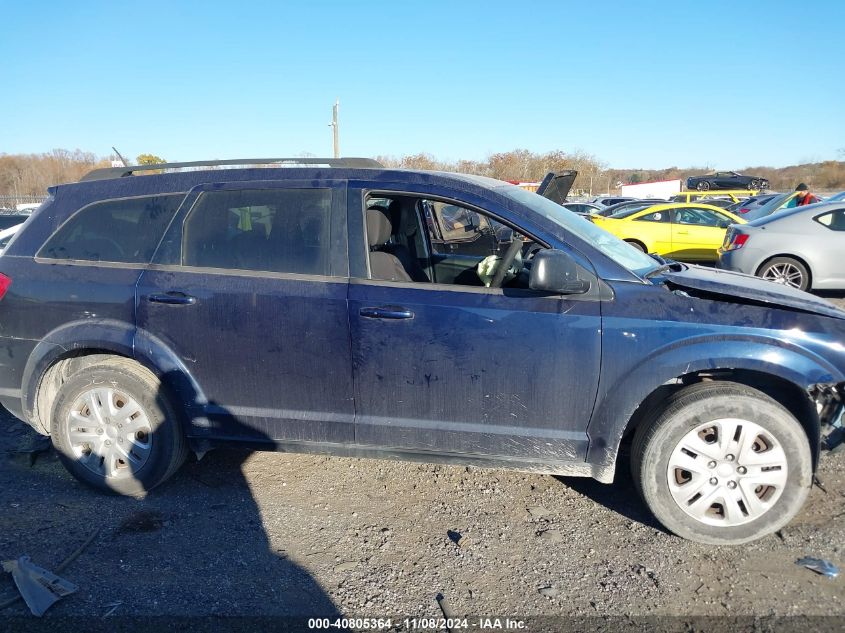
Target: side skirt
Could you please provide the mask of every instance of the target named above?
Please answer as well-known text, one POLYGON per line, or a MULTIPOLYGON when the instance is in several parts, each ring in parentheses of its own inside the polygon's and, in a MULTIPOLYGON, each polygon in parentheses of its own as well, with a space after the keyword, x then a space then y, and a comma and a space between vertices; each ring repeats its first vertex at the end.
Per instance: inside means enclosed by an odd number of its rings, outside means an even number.
POLYGON ((542 460, 531 461, 516 459, 504 456, 494 456, 458 453, 432 452, 388 447, 380 448, 362 445, 288 441, 281 440, 269 441, 241 441, 229 439, 199 438, 188 438, 191 448, 200 460, 208 451, 218 448, 247 448, 259 451, 271 451, 287 453, 301 453, 372 459, 387 459, 427 463, 469 466, 484 468, 504 468, 528 473, 580 477, 592 477, 603 483, 612 483, 613 473, 600 466, 594 466, 585 462, 569 462, 542 460))

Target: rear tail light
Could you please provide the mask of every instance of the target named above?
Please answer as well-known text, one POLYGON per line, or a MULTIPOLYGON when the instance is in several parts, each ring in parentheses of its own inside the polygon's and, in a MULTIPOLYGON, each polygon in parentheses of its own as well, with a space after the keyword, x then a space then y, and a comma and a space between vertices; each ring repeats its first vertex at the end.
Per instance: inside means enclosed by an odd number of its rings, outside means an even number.
POLYGON ((744 214, 748 212, 749 212, 750 209, 748 208, 741 208, 737 211, 741 214, 744 214))
POLYGON ((725 251, 729 251, 738 249, 743 247, 746 243, 749 238, 749 234, 738 233, 734 233, 726 237, 724 249, 725 251))
POLYGON ((11 278, 1 273, 0 274, 0 301, 4 297, 6 293, 12 282, 11 278))

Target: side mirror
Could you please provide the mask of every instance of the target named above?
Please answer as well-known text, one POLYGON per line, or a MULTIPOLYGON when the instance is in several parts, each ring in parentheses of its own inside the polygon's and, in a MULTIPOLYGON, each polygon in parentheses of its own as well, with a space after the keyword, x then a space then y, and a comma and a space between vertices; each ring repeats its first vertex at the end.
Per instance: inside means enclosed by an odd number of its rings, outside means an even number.
POLYGON ((529 281, 529 289, 559 294, 583 294, 590 289, 590 282, 578 279, 577 272, 577 266, 573 258, 568 254, 559 250, 545 249, 537 252, 532 260, 529 281))

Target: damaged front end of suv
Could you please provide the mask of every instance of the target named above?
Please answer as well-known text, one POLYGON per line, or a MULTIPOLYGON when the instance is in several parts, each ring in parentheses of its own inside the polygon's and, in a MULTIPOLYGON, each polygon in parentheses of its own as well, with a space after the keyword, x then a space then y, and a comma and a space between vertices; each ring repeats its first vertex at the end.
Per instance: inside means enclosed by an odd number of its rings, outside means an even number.
POLYGON ((821 426, 821 449, 833 452, 840 450, 845 442, 845 382, 839 383, 820 383, 812 385, 808 390, 809 397, 815 402, 821 426))

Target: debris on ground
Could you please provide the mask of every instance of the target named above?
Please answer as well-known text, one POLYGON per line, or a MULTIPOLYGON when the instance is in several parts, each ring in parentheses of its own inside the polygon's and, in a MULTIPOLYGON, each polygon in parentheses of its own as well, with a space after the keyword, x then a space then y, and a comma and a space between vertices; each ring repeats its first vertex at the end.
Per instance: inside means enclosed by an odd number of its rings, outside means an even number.
POLYGON ((824 560, 811 557, 804 557, 795 562, 796 564, 807 568, 821 575, 833 578, 838 576, 839 572, 839 568, 829 561, 824 560))
POLYGON ((538 590, 541 595, 548 598, 553 598, 559 595, 559 590, 551 586, 542 587, 538 590))
MULTIPOLYGON (((454 620, 454 616, 450 605, 447 599, 442 593, 438 593, 435 597, 439 605, 445 619, 448 621, 454 620)), ((451 628, 447 627, 447 630, 451 631, 451 628)))
POLYGON ((47 570, 32 563, 29 556, 22 556, 17 559, 2 562, 3 569, 11 574, 21 596, 34 616, 40 617, 58 600, 77 591, 77 586, 47 570))
POLYGON ((527 508, 527 511, 530 516, 534 518, 539 518, 547 516, 549 512, 547 509, 541 506, 533 506, 527 508))
POLYGON ((112 615, 119 607, 123 605, 123 602, 115 602, 104 605, 104 608, 110 608, 102 617, 104 619, 112 615))
MULTIPOLYGON (((54 602, 65 595, 76 591, 76 587, 70 583, 66 583, 72 587, 73 590, 60 596, 48 604, 44 608, 40 613, 36 613, 17 581, 17 578, 14 573, 14 568, 21 568, 20 563, 24 558, 28 562, 29 556, 23 556, 15 560, 3 562, 3 568, 12 573, 20 593, 21 594, 10 599, 0 603, 0 611, 13 604, 23 597, 34 614, 40 616, 54 602)), ((81 555, 84 551, 95 539, 99 534, 99 529, 93 531, 85 541, 56 568, 56 573, 61 573, 81 555)), ((58 580, 64 581, 51 572, 49 572, 29 563, 33 568, 54 577, 58 580)), ((41 578, 46 579, 47 575, 41 578)))
POLYGON ((456 531, 452 530, 447 530, 447 535, 449 539, 459 547, 463 548, 469 545, 470 539, 466 536, 456 531))

